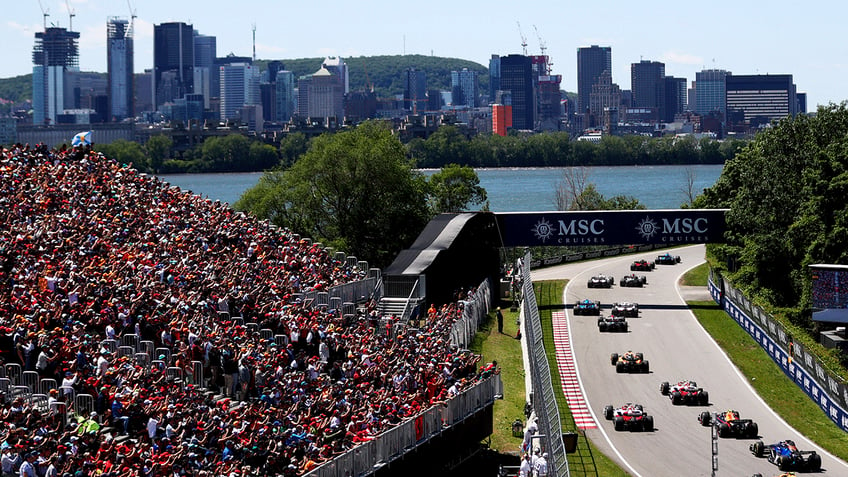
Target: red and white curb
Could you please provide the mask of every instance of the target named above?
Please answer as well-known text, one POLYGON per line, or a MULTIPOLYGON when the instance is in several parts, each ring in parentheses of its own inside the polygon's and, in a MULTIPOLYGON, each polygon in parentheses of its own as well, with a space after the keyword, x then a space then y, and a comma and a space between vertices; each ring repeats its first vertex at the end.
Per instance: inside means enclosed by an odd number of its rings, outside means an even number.
POLYGON ((565 396, 576 425, 580 429, 592 429, 597 428, 597 424, 586 402, 578 377, 569 334, 568 322, 564 312, 552 312, 552 324, 555 348, 555 354, 562 385, 562 390, 565 396))

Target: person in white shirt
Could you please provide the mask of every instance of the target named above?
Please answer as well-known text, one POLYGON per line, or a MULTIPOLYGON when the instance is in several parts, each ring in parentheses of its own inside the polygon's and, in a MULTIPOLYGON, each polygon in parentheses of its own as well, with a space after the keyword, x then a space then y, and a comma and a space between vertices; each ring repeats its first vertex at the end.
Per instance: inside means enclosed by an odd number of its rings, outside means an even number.
POLYGON ((531 464, 530 455, 525 453, 520 466, 519 471, 519 477, 532 477, 532 473, 533 469, 531 464))
POLYGON ((534 466, 535 476, 538 477, 547 477, 548 472, 548 468, 547 461, 548 453, 544 453, 536 462, 534 466))

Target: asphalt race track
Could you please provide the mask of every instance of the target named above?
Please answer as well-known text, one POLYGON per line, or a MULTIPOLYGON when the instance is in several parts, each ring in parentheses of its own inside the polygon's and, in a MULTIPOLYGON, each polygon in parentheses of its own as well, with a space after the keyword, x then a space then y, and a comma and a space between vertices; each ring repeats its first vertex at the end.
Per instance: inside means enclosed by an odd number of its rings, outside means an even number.
MULTIPOLYGON (((568 306, 567 315, 578 372, 588 403, 599 425, 598 429, 587 430, 587 435, 604 452, 635 476, 710 476, 712 471, 710 428, 700 426, 696 416, 702 411, 721 412, 732 408, 740 411, 740 417, 753 419, 758 425, 760 437, 766 444, 793 438, 800 451, 815 450, 822 456, 822 475, 848 476, 848 464, 827 453, 789 427, 765 405, 684 305, 684 300, 676 284, 682 273, 704 261, 704 245, 697 245, 668 250, 672 254, 681 256, 683 262, 675 265, 659 265, 651 272, 630 272, 629 265, 638 258, 654 260, 663 250, 535 270, 531 273, 534 280, 569 279, 564 303, 570 305, 585 298, 602 301, 602 313, 607 314, 612 303, 627 301, 639 303, 641 311, 639 318, 628 318, 628 333, 599 333, 595 316, 574 316, 568 306), (646 412, 654 417, 655 430, 651 432, 614 431, 612 421, 604 420, 603 409, 608 403, 617 407, 628 402, 643 404, 646 412), (672 405, 668 397, 661 394, 659 388, 662 381, 673 383, 685 379, 694 380, 710 394, 709 406, 672 405), (650 364, 650 374, 617 374, 610 362, 610 353, 627 351, 642 352, 650 364), (590 276, 602 273, 616 278, 612 289, 589 289, 586 285, 590 276), (648 276, 645 288, 620 288, 619 281, 622 276, 631 273, 648 276)), ((776 466, 752 455, 747 448, 755 439, 719 438, 718 476, 749 476, 760 472, 766 477, 780 474, 776 466)))

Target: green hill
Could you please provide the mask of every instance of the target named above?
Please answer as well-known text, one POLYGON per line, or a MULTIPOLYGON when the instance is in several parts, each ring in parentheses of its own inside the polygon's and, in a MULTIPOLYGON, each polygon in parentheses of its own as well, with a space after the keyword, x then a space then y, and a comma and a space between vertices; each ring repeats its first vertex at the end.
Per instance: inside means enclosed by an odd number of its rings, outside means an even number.
MULTIPOLYGON (((480 92, 487 92, 489 82, 488 69, 480 64, 467 60, 420 55, 388 55, 382 56, 343 58, 349 69, 350 91, 366 90, 368 85, 373 85, 378 97, 388 97, 403 93, 403 72, 408 68, 413 67, 426 73, 428 89, 451 90, 451 71, 467 68, 478 72, 480 92)), ((0 99, 19 101, 32 98, 32 75, 28 74, 10 78, 0 79, 0 99)), ((285 68, 293 72, 296 77, 311 74, 319 69, 324 59, 323 57, 290 59, 281 60, 285 68)), ((256 62, 263 70, 269 60, 260 60, 256 62)))

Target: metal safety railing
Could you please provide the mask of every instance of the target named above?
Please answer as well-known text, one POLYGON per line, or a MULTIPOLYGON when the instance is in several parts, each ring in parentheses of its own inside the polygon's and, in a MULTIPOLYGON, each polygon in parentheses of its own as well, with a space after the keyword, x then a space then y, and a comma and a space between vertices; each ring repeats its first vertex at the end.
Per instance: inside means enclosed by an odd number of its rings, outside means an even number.
POLYGON ((532 404, 537 417, 537 423, 543 447, 549 455, 549 477, 566 477, 570 475, 562 434, 560 417, 551 377, 551 373, 544 347, 541 322, 530 270, 531 255, 528 250, 523 259, 521 268, 522 286, 522 317, 529 356, 533 398, 532 404))

